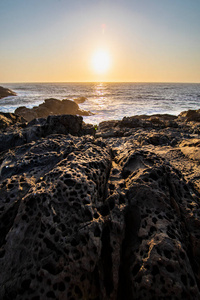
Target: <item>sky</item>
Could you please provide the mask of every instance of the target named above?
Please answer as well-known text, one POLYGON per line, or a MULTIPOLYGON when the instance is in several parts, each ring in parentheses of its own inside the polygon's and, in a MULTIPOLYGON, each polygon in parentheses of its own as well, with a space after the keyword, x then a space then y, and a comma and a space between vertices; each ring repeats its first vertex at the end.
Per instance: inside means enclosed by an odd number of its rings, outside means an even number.
POLYGON ((0 83, 23 82, 94 82, 98 81, 115 82, 200 82, 200 0, 116 0, 4 0, 0 0, 0 83), (105 60, 97 55, 100 51, 105 53, 108 65, 104 66, 105 60), (97 69, 99 64, 103 66, 102 70, 97 69))

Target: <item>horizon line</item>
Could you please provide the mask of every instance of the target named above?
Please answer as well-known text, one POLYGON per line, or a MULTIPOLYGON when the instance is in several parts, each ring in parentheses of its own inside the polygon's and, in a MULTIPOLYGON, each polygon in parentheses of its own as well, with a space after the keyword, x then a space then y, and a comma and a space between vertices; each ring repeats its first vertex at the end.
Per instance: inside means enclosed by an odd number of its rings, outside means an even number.
POLYGON ((0 82, 0 84, 38 84, 43 84, 48 83, 46 84, 67 83, 77 84, 76 83, 82 84, 86 83, 90 84, 97 83, 117 83, 115 84, 124 83, 136 83, 153 84, 157 83, 174 84, 195 84, 200 84, 200 82, 195 82, 177 81, 15 81, 11 82, 0 82))

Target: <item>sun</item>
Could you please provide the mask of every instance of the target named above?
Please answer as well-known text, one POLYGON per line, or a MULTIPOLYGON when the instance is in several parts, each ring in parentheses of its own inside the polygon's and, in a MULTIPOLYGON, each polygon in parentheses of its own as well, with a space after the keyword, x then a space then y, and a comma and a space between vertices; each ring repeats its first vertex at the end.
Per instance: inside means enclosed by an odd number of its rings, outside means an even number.
POLYGON ((91 64, 92 62, 92 67, 95 72, 95 73, 102 74, 106 73, 109 69, 111 64, 111 60, 110 56, 108 52, 104 50, 98 50, 97 53, 96 51, 92 57, 91 64))

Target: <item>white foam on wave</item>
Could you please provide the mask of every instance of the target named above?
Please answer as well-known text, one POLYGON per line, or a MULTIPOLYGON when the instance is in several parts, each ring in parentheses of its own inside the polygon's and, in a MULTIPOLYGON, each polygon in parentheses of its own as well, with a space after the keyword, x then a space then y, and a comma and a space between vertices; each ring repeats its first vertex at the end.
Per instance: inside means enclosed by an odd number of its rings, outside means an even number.
POLYGON ((25 106, 30 108, 38 105, 48 98, 67 99, 74 99, 82 96, 88 98, 85 102, 79 105, 81 109, 89 110, 96 115, 84 117, 84 121, 88 123, 97 124, 102 121, 115 119, 120 120, 125 116, 145 114, 163 114, 165 113, 177 115, 182 111, 190 109, 200 109, 200 84, 143 83, 23 83, 18 84, 0 84, 13 90, 18 94, 14 97, 8 97, 0 100, 0 111, 9 112, 13 112, 18 106, 25 106))

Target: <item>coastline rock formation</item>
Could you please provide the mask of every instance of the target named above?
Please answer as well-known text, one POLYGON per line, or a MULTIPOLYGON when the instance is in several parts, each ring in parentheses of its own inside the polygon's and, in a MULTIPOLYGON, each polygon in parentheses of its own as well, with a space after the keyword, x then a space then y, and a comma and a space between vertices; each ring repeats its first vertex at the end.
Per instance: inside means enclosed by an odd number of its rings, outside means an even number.
POLYGON ((45 118, 51 115, 60 115, 67 114, 76 115, 87 116, 92 115, 92 113, 88 111, 81 110, 76 102, 67 99, 61 100, 60 100, 52 98, 44 100, 44 103, 40 104, 38 107, 28 108, 24 106, 20 107, 19 107, 15 110, 15 114, 16 114, 22 117, 28 121, 30 121, 37 118, 45 118))
POLYGON ((46 119, 38 119, 30 122, 11 125, 3 130, 0 137, 7 136, 2 144, 6 144, 0 155, 0 189, 0 224, 1 228, 0 245, 0 296, 1 300, 22 299, 38 300, 49 299, 69 300, 80 299, 126 299, 131 300, 138 299, 200 299, 200 160, 199 123, 178 117, 165 115, 125 117, 122 121, 110 121, 101 123, 95 137, 92 125, 83 124, 81 116, 50 116, 46 119), (11 144, 8 135, 16 135, 23 138, 23 143, 11 144))
POLYGON ((191 110, 185 111, 181 113, 180 112, 179 119, 181 119, 188 121, 186 122, 193 121, 200 122, 200 109, 198 110, 191 110))
POLYGON ((0 87, 0 99, 10 96, 16 96, 16 93, 13 91, 7 88, 5 88, 1 86, 0 87))
POLYGON ((5 129, 11 126, 12 125, 25 122, 25 120, 21 117, 17 115, 10 113, 6 113, 0 112, 0 130, 5 129))
MULTIPOLYGON (((58 116, 49 116, 47 119, 43 118, 35 119, 27 123, 19 123, 15 124, 15 128, 11 127, 12 128, 6 128, 5 132, 0 133, 0 152, 4 151, 8 151, 9 149, 29 143, 45 137, 52 134, 71 134, 76 136, 80 136, 89 134, 95 136, 95 131, 94 127, 90 124, 85 124, 83 121, 81 116, 65 115, 60 115, 58 116)), ((11 114, 13 118, 16 116, 16 118, 21 118, 13 114, 11 114)))

